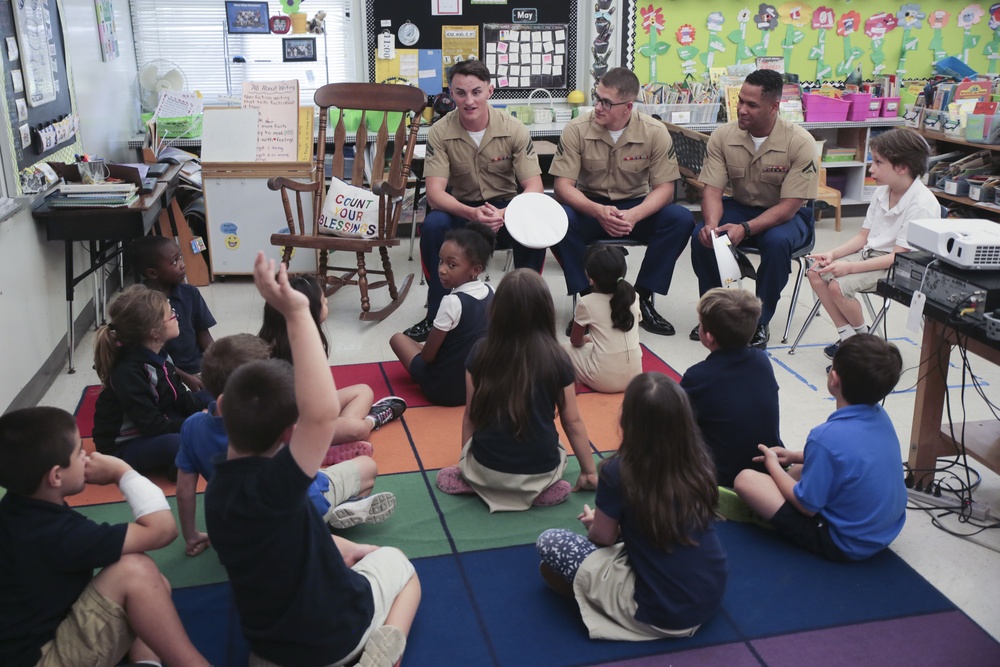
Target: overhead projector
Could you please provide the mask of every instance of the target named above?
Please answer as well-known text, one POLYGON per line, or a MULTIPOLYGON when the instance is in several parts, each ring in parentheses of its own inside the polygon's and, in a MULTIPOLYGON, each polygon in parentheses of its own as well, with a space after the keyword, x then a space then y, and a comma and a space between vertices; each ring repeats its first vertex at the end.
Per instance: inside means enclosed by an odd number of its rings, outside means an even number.
POLYGON ((983 219, 917 219, 909 222, 907 237, 908 244, 916 248, 928 251, 941 260, 963 269, 982 270, 1000 270, 1000 223, 983 219))

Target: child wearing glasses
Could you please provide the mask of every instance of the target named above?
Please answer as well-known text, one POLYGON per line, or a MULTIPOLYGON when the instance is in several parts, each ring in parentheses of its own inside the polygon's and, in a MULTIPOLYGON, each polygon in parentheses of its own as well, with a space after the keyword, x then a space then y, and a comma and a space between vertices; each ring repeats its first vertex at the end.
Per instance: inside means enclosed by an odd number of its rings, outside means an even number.
POLYGON ((132 243, 130 249, 134 269, 147 287, 161 293, 168 298, 178 317, 179 335, 165 344, 164 349, 175 366, 178 376, 192 391, 199 392, 199 397, 208 402, 213 398, 205 391, 200 377, 203 352, 212 344, 213 338, 209 330, 216 322, 198 288, 185 282, 186 269, 179 245, 169 238, 160 236, 147 236, 132 243))
POLYGON ((178 316, 165 295, 142 285, 134 285, 121 293, 108 307, 108 322, 97 330, 94 347, 95 367, 103 388, 96 402, 93 435, 97 451, 119 457, 141 473, 164 468, 171 480, 176 480, 174 461, 180 445, 180 429, 186 417, 207 408, 207 403, 196 396, 179 381, 173 364, 164 351, 165 344, 179 335, 178 316))

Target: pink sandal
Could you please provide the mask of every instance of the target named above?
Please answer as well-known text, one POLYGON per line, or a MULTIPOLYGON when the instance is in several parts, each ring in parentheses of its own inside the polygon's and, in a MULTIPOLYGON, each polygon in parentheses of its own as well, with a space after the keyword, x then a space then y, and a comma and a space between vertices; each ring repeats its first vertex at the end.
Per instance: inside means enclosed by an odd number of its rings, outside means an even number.
POLYGON ((571 493, 572 487, 566 480, 559 480, 548 487, 536 497, 532 504, 536 506, 544 507, 557 505, 566 501, 571 493))
POLYGON ((331 445, 320 467, 328 467, 333 465, 351 460, 360 456, 372 456, 373 452, 373 447, 370 442, 362 441, 355 441, 331 445))
POLYGON ((474 490, 462 476, 460 470, 457 466, 449 466, 439 470, 436 480, 437 487, 443 492, 450 495, 460 495, 475 494, 474 490))

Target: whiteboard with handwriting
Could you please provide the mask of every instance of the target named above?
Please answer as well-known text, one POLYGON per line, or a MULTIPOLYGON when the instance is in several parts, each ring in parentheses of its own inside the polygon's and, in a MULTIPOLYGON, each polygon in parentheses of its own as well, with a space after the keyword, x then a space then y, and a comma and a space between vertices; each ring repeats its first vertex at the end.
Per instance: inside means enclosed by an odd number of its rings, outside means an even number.
POLYGON ((257 139, 256 162, 293 162, 297 160, 297 138, 299 107, 299 83, 296 79, 289 81, 264 82, 248 81, 243 83, 242 107, 257 109, 259 113, 257 129, 257 139))

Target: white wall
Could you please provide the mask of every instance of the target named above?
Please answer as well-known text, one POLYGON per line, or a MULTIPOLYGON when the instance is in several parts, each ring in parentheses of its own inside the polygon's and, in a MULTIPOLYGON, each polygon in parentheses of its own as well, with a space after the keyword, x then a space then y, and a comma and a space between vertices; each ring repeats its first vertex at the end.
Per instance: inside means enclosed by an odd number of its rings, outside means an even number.
MULTIPOLYGON (((35 375, 54 351, 64 346, 66 315, 63 243, 46 241, 44 226, 36 223, 29 212, 25 211, 0 224, 0 244, 4 257, 0 265, 0 360, 0 413, 4 412, 18 394, 35 375)), ((61 0, 60 5, 72 85, 76 93, 77 111, 81 120, 81 139, 84 150, 117 161, 134 161, 134 155, 126 146, 134 124, 132 103, 136 70, 127 0, 114 0, 115 18, 121 55, 117 61, 103 63, 98 35, 94 0, 61 0)), ((79 315, 93 295, 92 280, 87 278, 78 287, 75 294, 75 314, 79 315)), ((87 266, 87 255, 78 247, 74 262, 76 267, 87 266)), ((90 360, 77 359, 78 364, 90 364, 90 360)))

